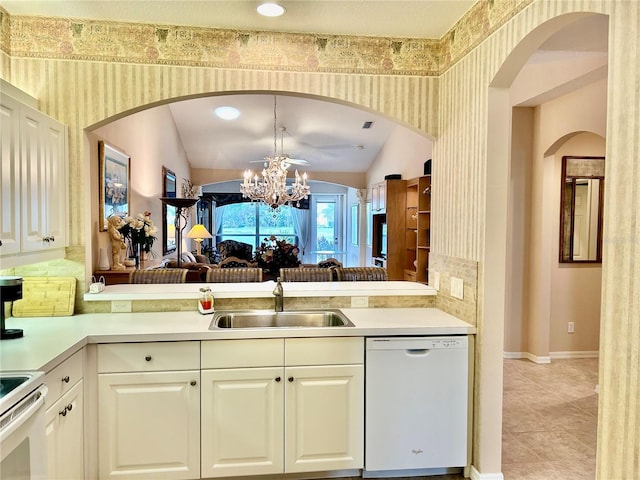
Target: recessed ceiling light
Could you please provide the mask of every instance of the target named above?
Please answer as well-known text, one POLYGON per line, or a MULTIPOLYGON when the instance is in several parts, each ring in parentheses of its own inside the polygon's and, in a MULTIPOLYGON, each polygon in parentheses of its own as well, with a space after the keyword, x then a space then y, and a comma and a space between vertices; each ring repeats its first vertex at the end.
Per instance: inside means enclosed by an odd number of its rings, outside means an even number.
POLYGON ((285 12, 285 8, 277 3, 269 2, 265 2, 258 6, 257 10, 260 15, 270 17, 275 17, 283 15, 285 12))
POLYGON ((240 111, 234 107, 226 106, 220 106, 215 109, 215 114, 220 118, 226 120, 234 120, 240 116, 240 111))

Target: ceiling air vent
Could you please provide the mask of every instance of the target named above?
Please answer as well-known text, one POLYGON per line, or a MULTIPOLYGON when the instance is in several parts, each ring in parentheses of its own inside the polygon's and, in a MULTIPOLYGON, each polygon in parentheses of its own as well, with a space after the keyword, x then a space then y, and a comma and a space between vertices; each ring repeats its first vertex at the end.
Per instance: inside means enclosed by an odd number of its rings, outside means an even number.
POLYGON ((372 126, 374 122, 372 121, 365 121, 363 124, 362 129, 370 129, 372 126))

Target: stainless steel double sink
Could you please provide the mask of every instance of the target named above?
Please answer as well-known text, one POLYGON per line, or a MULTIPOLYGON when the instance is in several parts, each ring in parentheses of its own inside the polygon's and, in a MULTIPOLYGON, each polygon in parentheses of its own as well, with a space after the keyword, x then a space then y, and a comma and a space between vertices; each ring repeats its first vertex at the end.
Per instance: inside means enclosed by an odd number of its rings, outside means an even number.
POLYGON ((279 312, 264 310, 240 311, 224 311, 216 312, 209 328, 211 330, 222 328, 305 328, 333 327, 353 327, 354 325, 340 310, 330 309, 325 310, 284 311, 279 312))

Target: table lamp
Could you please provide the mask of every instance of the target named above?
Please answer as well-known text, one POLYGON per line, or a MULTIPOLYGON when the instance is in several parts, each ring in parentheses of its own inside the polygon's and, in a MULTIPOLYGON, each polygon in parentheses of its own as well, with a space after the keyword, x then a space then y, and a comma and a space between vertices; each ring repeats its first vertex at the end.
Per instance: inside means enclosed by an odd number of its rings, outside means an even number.
POLYGON ((197 243, 196 249, 197 255, 201 255, 201 245, 202 241, 206 238, 212 238, 212 236, 205 227, 201 224, 195 224, 186 235, 187 238, 195 239, 193 240, 197 243))

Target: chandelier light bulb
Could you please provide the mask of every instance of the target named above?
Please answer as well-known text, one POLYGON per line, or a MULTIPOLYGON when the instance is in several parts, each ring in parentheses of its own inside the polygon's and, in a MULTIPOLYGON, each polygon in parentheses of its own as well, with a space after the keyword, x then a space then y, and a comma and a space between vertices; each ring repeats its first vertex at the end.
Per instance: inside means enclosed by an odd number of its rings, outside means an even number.
POLYGON ((274 97, 274 155, 265 158, 265 168, 261 171, 262 180, 250 170, 244 171, 244 180, 240 186, 240 190, 244 197, 256 201, 261 201, 275 209, 282 205, 290 205, 295 202, 299 205, 300 200, 308 198, 311 189, 307 184, 307 176, 306 171, 302 176, 302 182, 299 172, 295 169, 295 179, 291 185, 287 185, 287 176, 290 163, 288 157, 283 154, 277 155, 275 148, 277 139, 276 126, 277 122, 276 109, 276 97, 274 97), (250 180, 253 175, 253 182, 250 180))

